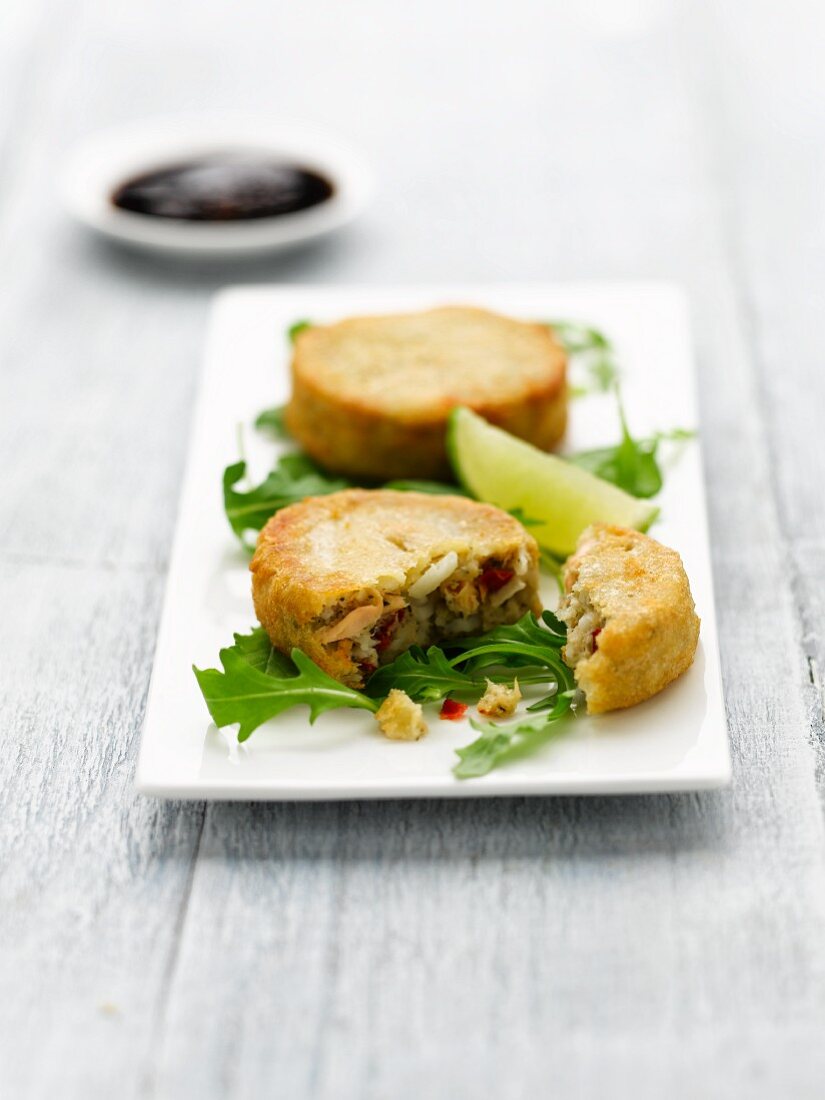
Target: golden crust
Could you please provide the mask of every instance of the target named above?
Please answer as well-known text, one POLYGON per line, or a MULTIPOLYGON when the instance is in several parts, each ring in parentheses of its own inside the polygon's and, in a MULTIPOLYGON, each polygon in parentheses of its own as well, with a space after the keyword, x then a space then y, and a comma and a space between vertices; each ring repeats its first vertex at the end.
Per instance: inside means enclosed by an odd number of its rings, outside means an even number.
POLYGON ((322 639, 335 613, 371 606, 386 612, 387 600, 407 590, 433 562, 453 552, 460 563, 469 559, 506 561, 525 556, 528 605, 538 612, 538 550, 534 539, 513 517, 495 507, 458 497, 394 491, 352 489, 303 501, 277 512, 261 532, 251 566, 255 612, 275 646, 285 653, 298 646, 332 676, 359 687, 362 680, 345 638, 333 647, 322 639))
POLYGON ((626 528, 595 524, 582 533, 575 553, 566 563, 564 579, 566 593, 583 594, 604 622, 597 636, 595 652, 575 666, 575 680, 586 695, 588 712, 596 714, 637 704, 659 692, 691 666, 697 649, 700 621, 695 611, 688 580, 679 553, 643 534, 626 528))
POLYGON ((546 325, 523 322, 472 307, 444 307, 420 313, 351 318, 333 325, 307 328, 297 336, 292 366, 293 393, 285 414, 288 428, 306 451, 322 465, 350 475, 384 480, 402 477, 444 477, 450 470, 444 443, 447 418, 452 408, 464 404, 496 425, 549 451, 564 435, 567 414, 566 355, 546 325))

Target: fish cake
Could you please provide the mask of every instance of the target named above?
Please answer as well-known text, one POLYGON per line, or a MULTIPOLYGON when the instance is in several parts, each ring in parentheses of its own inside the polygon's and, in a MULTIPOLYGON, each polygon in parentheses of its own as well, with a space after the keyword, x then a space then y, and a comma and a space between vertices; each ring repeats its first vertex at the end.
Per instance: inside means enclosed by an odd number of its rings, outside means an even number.
POLYGON ((525 322, 476 308, 452 306, 417 313, 349 318, 332 325, 307 327, 296 336, 292 366, 293 392, 285 414, 287 428, 307 453, 324 467, 357 478, 384 481, 396 478, 444 478, 450 475, 445 439, 448 415, 455 406, 466 405, 489 421, 543 449, 551 450, 564 435, 567 413, 566 354, 546 324, 525 322))
POLYGON ((502 623, 514 623, 528 611, 540 613, 538 551, 534 538, 507 512, 463 497, 383 490, 352 489, 306 500, 277 512, 262 530, 251 565, 253 598, 257 616, 276 648, 287 654, 296 646, 332 676, 351 686, 361 687, 372 672, 413 645, 423 646, 484 631, 502 623))
POLYGON ((697 649, 700 621, 695 611, 688 580, 679 554, 639 531, 597 523, 584 531, 564 570, 565 594, 556 613, 568 626, 567 643, 563 651, 564 660, 574 670, 575 680, 586 696, 588 713, 596 714, 632 706, 656 694, 691 667, 697 649))

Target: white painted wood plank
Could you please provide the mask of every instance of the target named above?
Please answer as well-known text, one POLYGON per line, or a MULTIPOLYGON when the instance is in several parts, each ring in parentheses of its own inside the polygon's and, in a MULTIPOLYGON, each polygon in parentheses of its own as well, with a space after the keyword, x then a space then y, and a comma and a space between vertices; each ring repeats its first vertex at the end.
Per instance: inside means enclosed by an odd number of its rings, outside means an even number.
POLYGON ((132 790, 133 759, 148 683, 148 656, 152 649, 162 583, 159 572, 4 564, 0 573, 3 651, 0 667, 4 749, 0 762, 3 809, 0 831, 0 1091, 6 1097, 106 1095, 137 1097, 151 1056, 201 824, 203 807, 155 803, 137 797, 132 790))
MULTIPOLYGON (((809 671, 812 737, 820 760, 825 752, 825 724, 821 688, 825 659, 825 510, 822 506, 822 487, 825 482, 825 375, 820 334, 825 277, 825 153, 821 138, 825 124, 825 82, 822 76, 822 52, 825 45, 825 12, 820 5, 792 0, 778 23, 771 5, 758 3, 747 20, 739 19, 735 4, 709 5, 707 25, 713 29, 714 48, 701 72, 705 97, 726 104, 713 118, 709 133, 724 212, 724 230, 739 290, 742 313, 751 338, 754 368, 763 408, 764 437, 755 444, 767 452, 768 483, 775 494, 788 576, 795 606, 802 657, 809 671)), ((825 806, 825 784, 820 773, 819 786, 825 806)))
POLYGON ((133 763, 146 693, 188 420, 188 392, 196 359, 200 301, 172 303, 162 287, 142 300, 140 279, 114 278, 99 256, 73 242, 53 201, 52 183, 67 116, 84 108, 70 93, 83 28, 69 18, 69 5, 52 4, 39 22, 21 18, 17 38, 4 38, 0 122, 3 127, 0 293, 0 559, 2 752, 0 774, 0 1094, 6 1097, 144 1095, 202 823, 202 809, 146 802, 132 792, 133 763))

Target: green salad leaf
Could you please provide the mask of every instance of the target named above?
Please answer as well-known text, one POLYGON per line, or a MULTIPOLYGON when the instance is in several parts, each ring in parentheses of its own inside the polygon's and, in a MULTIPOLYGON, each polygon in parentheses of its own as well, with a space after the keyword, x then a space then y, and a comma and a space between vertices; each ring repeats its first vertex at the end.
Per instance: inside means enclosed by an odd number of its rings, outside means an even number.
POLYGON ((296 338, 300 332, 312 327, 312 321, 305 319, 301 319, 296 321, 288 327, 287 334, 290 342, 294 343, 296 338))
POLYGON ((276 511, 309 496, 328 494, 348 487, 352 484, 344 479, 331 477, 322 472, 310 459, 300 453, 281 456, 276 466, 260 484, 245 491, 238 487, 246 475, 246 463, 242 460, 225 468, 223 479, 224 508, 232 530, 245 545, 246 531, 259 531, 276 511))
POLYGON ((457 750, 458 762, 453 769, 454 776, 461 779, 481 777, 499 765, 534 751, 547 742, 552 736, 562 733, 566 725, 560 721, 569 714, 577 693, 573 688, 555 694, 546 708, 541 710, 537 717, 523 718, 512 723, 504 724, 471 720, 471 725, 481 734, 476 740, 463 748, 457 750))
POLYGON ((246 662, 254 668, 269 675, 279 675, 286 676, 295 675, 296 667, 291 658, 277 650, 272 644, 265 630, 261 627, 256 627, 247 635, 234 633, 234 649, 246 662))
POLYGON ((582 368, 587 379, 586 383, 570 386, 571 396, 582 396, 595 392, 608 392, 618 381, 620 373, 612 343, 603 332, 587 324, 571 321, 557 320, 547 322, 560 342, 566 350, 574 368, 582 368))
POLYGON ((471 693, 478 697, 483 689, 472 677, 454 667, 442 649, 436 646, 430 646, 426 652, 418 646, 414 646, 390 663, 378 669, 370 678, 366 686, 366 693, 373 698, 385 698, 393 688, 402 690, 414 700, 420 702, 441 700, 451 693, 471 693))
POLYGON ((689 439, 693 433, 680 429, 666 433, 657 433, 649 438, 636 440, 629 431, 619 389, 620 373, 613 344, 603 332, 586 324, 562 320, 549 323, 554 333, 567 351, 574 369, 581 367, 585 371, 586 383, 570 386, 572 396, 583 396, 587 394, 615 392, 622 432, 620 442, 614 446, 585 451, 568 457, 570 461, 598 477, 614 484, 637 498, 648 499, 658 494, 663 484, 662 472, 657 456, 659 442, 665 439, 689 439))
POLYGON ((500 625, 482 635, 459 639, 455 639, 450 642, 450 648, 465 650, 464 660, 468 659, 469 655, 466 651, 472 651, 481 646, 495 645, 504 650, 516 644, 525 644, 541 647, 549 646, 552 650, 559 650, 566 642, 566 626, 551 610, 544 610, 539 620, 532 612, 528 612, 515 623, 500 625))
POLYGON ((291 438, 286 427, 284 415, 285 411, 285 405, 262 410, 254 421, 255 427, 276 439, 287 440, 291 438))
POLYGON ((585 352, 600 351, 608 352, 613 350, 612 343, 606 335, 596 328, 585 323, 566 320, 554 320, 547 322, 569 354, 580 354, 585 352))
POLYGON ((514 624, 498 626, 484 635, 472 638, 450 641, 450 648, 460 650, 460 654, 452 659, 452 663, 461 667, 462 671, 472 673, 497 667, 517 669, 533 667, 543 670, 542 680, 550 679, 565 688, 573 685, 572 673, 561 657, 560 652, 566 641, 566 628, 552 612, 544 611, 541 621, 529 612, 514 624))
POLYGON ((452 639, 442 647, 432 646, 425 652, 419 647, 413 647, 374 673, 365 687, 371 697, 385 697, 392 688, 400 688, 417 701, 438 701, 450 694, 460 694, 477 699, 484 693, 487 677, 497 682, 511 683, 516 673, 521 684, 551 682, 566 688, 572 685, 572 673, 559 657, 566 638, 565 628, 551 612, 545 612, 541 622, 530 612, 515 624, 496 627, 485 635, 460 640, 452 639))
POLYGON ((344 707, 365 709, 374 712, 379 707, 376 701, 330 677, 299 649, 292 649, 290 670, 282 663, 289 660, 282 655, 274 663, 270 653, 265 669, 260 666, 264 646, 256 631, 249 637, 235 635, 235 644, 220 651, 219 655, 222 669, 193 670, 213 720, 218 727, 239 723, 238 741, 243 742, 263 723, 296 705, 309 706, 309 720, 311 724, 325 711, 344 707))
POLYGON ((618 407, 622 434, 620 442, 614 446, 581 452, 570 457, 571 462, 593 474, 620 487, 634 496, 647 499, 656 495, 662 489, 663 479, 657 460, 658 438, 637 440, 630 434, 622 402, 617 392, 618 407))
POLYGON ((693 437, 693 432, 683 429, 657 433, 647 438, 635 439, 630 432, 618 388, 616 392, 621 430, 621 440, 617 445, 580 452, 567 457, 569 461, 595 475, 618 486, 635 497, 647 499, 659 494, 663 484, 663 475, 658 456, 660 443, 664 441, 684 441, 693 437))

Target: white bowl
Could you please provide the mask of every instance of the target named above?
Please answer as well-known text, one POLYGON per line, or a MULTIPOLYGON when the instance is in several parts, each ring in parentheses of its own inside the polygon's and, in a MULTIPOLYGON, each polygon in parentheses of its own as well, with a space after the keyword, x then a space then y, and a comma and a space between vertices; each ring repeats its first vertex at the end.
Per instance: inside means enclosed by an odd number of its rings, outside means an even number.
POLYGON ((86 139, 71 154, 60 176, 60 193, 67 210, 83 224, 111 238, 137 247, 182 255, 238 255, 289 248, 325 235, 347 224, 361 212, 373 193, 373 175, 358 155, 338 141, 314 131, 247 116, 224 114, 156 118, 98 133, 86 139), (161 218, 119 209, 110 200, 116 187, 139 174, 195 158, 229 151, 275 156, 306 166, 329 179, 335 188, 332 196, 321 204, 302 211, 266 218, 210 223, 161 218))

